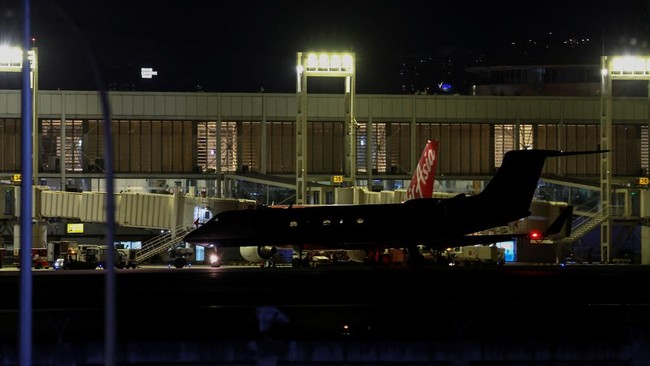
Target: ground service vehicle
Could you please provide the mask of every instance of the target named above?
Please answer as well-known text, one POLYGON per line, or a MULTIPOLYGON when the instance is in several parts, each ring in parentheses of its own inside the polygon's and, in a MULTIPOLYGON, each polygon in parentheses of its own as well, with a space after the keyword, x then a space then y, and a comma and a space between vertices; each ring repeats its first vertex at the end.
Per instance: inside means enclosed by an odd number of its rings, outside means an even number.
MULTIPOLYGON (((49 269, 51 261, 48 260, 46 248, 32 248, 31 253, 31 259, 32 265, 31 263, 32 268, 37 269, 49 269)), ((20 268, 20 262, 17 263, 18 268, 20 268)))
MULTIPOLYGON (((52 256, 55 269, 86 269, 105 268, 108 249, 106 245, 81 244, 71 241, 59 241, 48 243, 48 257, 52 256)), ((115 250, 115 267, 120 269, 125 268, 136 268, 137 266, 135 259, 136 250, 120 248, 115 250)))
POLYGON ((477 265, 488 264, 501 265, 505 264, 505 249, 494 246, 486 246, 479 245, 475 246, 466 246, 447 249, 447 254, 450 265, 477 265))
POLYGON ((126 268, 130 268, 134 269, 137 268, 136 253, 137 249, 118 248, 116 251, 115 262, 116 260, 116 268, 121 269, 126 268))
POLYGON ((46 248, 34 248, 36 249, 32 249, 32 264, 33 268, 38 269, 49 269, 50 267, 50 261, 48 261, 46 248))

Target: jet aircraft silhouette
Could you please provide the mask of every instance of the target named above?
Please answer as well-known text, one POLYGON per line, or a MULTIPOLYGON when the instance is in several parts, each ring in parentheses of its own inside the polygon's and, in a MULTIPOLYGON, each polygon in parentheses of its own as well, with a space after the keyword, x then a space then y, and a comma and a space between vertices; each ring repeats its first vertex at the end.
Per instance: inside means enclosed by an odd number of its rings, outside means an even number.
POLYGON ((225 247, 258 246, 258 247, 291 246, 301 250, 307 248, 340 249, 348 250, 370 248, 408 248, 413 260, 421 259, 417 246, 422 245, 434 249, 494 242, 504 240, 493 235, 470 235, 493 227, 503 226, 530 215, 529 209, 545 162, 547 158, 584 154, 605 153, 605 150, 568 152, 553 150, 512 150, 505 154, 501 166, 483 190, 475 195, 459 194, 450 198, 414 198, 401 203, 345 205, 331 205, 282 209, 263 208, 225 211, 216 215, 205 224, 185 236, 184 241, 197 245, 225 247))

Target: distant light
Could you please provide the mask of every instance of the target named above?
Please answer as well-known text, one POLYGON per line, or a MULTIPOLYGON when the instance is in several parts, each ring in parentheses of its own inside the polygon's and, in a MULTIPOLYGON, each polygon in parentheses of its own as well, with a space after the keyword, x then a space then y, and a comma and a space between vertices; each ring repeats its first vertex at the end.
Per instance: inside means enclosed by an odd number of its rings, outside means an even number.
POLYGON ((152 79, 153 77, 158 75, 158 72, 153 70, 152 68, 141 68, 141 78, 146 79, 152 79))
POLYGON ((537 240, 541 239, 542 237, 541 233, 539 231, 535 230, 533 230, 529 235, 530 239, 537 240))
POLYGON ((446 92, 450 92, 452 89, 452 85, 448 83, 440 82, 438 85, 438 87, 441 91, 446 92))

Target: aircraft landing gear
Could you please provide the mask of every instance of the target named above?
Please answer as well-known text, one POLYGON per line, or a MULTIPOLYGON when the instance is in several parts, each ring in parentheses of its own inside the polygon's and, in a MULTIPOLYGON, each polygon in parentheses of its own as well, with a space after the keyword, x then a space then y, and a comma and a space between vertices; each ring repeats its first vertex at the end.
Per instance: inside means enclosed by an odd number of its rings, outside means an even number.
POLYGON ((186 258, 182 257, 176 257, 178 258, 174 258, 173 262, 172 262, 174 267, 177 268, 183 268, 187 263, 187 262, 186 258))
POLYGON ((310 265, 310 260, 306 258, 293 258, 291 264, 292 264, 292 268, 296 268, 309 267, 310 265))
POLYGON ((425 258, 420 251, 416 246, 415 246, 408 248, 408 254, 409 252, 408 258, 406 262, 409 265, 421 265, 425 264, 425 258))

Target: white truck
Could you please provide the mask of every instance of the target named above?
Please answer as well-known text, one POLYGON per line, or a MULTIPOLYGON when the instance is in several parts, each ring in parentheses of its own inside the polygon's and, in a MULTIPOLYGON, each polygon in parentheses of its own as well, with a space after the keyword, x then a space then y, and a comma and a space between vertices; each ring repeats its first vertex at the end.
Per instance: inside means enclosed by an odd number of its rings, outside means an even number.
POLYGON ((488 246, 478 245, 476 246, 467 246, 451 248, 447 250, 447 255, 450 265, 481 265, 485 264, 500 265, 505 265, 505 249, 492 245, 488 246))

